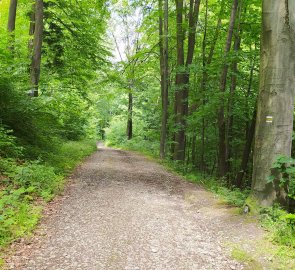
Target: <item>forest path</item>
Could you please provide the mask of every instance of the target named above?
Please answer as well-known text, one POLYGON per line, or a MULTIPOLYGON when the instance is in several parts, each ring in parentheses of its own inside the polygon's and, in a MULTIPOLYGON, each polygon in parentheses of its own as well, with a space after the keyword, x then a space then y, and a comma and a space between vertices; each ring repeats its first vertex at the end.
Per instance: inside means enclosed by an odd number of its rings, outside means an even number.
POLYGON ((169 172, 162 166, 140 155, 129 152, 102 147, 82 164, 71 177, 71 181, 63 196, 52 203, 47 207, 47 213, 35 235, 31 240, 25 240, 15 246, 16 254, 7 262, 11 269, 42 270, 106 270, 110 269, 131 270, 139 269, 172 270, 263 269, 259 267, 248 267, 232 259, 230 255, 231 249, 238 244, 250 251, 254 248, 255 242, 263 237, 263 232, 252 222, 248 222, 243 217, 234 214, 232 209, 220 204, 213 194, 194 184, 184 181, 179 177, 169 172))

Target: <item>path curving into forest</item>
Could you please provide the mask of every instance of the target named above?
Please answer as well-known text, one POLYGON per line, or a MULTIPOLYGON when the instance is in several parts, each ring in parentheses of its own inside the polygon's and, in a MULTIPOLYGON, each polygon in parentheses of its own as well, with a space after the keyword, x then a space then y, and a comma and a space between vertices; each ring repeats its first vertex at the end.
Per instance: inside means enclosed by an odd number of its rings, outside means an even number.
POLYGON ((35 235, 31 240, 25 240, 15 245, 16 253, 8 261, 9 269, 42 270, 104 270, 121 269, 132 270, 139 269, 168 270, 251 269, 231 258, 231 249, 238 244, 245 247, 249 251, 254 250, 255 242, 263 237, 263 232, 252 222, 247 222, 240 216, 234 214, 232 209, 218 203, 214 195, 195 185, 184 181, 179 177, 169 172, 162 166, 140 155, 125 151, 102 147, 84 162, 71 177, 71 181, 63 197, 56 200, 47 207, 45 217, 35 235))

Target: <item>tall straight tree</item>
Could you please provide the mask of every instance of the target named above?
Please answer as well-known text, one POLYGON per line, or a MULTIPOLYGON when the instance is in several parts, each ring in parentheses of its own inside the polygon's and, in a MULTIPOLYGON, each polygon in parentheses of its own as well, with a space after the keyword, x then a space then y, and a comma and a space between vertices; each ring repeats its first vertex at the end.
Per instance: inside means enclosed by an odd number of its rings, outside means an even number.
MULTIPOLYGON (((209 5, 208 0, 206 0, 205 4, 206 8, 205 13, 205 18, 203 35, 202 50, 202 70, 201 89, 202 101, 203 107, 207 102, 206 98, 207 86, 209 79, 209 74, 207 70, 211 63, 213 58, 218 38, 220 34, 220 31, 222 27, 222 16, 224 12, 225 2, 224 0, 220 3, 220 9, 218 17, 217 22, 212 41, 210 42, 211 46, 210 47, 208 56, 206 56, 207 40, 207 34, 208 28, 207 30, 209 16, 208 15, 208 9, 209 5)), ((199 168, 203 171, 205 171, 206 164, 205 157, 205 140, 206 124, 206 119, 202 117, 201 138, 201 146, 199 150, 200 154, 200 161, 199 168)), ((197 149, 195 144, 197 135, 197 130, 195 135, 194 135, 192 147, 192 160, 195 165, 196 159, 196 153, 197 149)))
POLYGON ((11 39, 10 41, 9 48, 12 52, 14 50, 15 34, 14 34, 16 22, 16 14, 18 1, 16 0, 11 0, 10 3, 9 9, 9 13, 8 20, 7 29, 10 34, 11 39))
POLYGON ((233 133, 234 119, 233 110, 235 106, 235 94, 238 82, 238 78, 239 68, 238 70, 239 57, 238 57, 241 45, 242 32, 241 25, 241 20, 243 4, 243 0, 241 0, 238 8, 238 12, 236 25, 236 30, 234 34, 234 43, 233 47, 234 55, 234 59, 231 65, 230 88, 228 101, 227 108, 227 112, 226 135, 226 139, 227 159, 226 157, 227 165, 227 172, 231 172, 232 148, 233 133))
POLYGON ((8 23, 7 28, 9 32, 13 32, 15 30, 16 18, 16 14, 18 1, 16 0, 12 0, 10 1, 9 12, 8 23))
MULTIPOLYGON (((219 143, 218 160, 218 174, 221 178, 226 175, 228 170, 227 165, 228 150, 226 143, 226 122, 224 112, 224 97, 222 97, 221 105, 219 109, 218 116, 219 143)), ((238 7, 239 0, 233 0, 229 25, 226 42, 224 50, 224 58, 226 59, 230 51, 236 18, 236 15, 238 7)), ((227 62, 225 62, 222 69, 220 80, 220 90, 221 94, 224 94, 226 90, 227 77, 229 66, 227 62)))
POLYGON ((35 97, 39 96, 38 95, 39 81, 40 77, 41 63, 41 52, 42 48, 43 30, 44 25, 43 21, 44 15, 44 5, 43 0, 36 0, 35 3, 35 25, 34 32, 33 51, 32 53, 31 76, 32 91, 31 95, 35 97))
POLYGON ((183 5, 183 0, 176 0, 176 12, 177 34, 177 64, 176 83, 175 106, 176 122, 176 126, 177 130, 175 134, 174 160, 185 160, 185 129, 186 123, 185 119, 188 113, 189 80, 190 74, 189 68, 192 63, 193 58, 195 49, 196 29, 198 21, 200 4, 200 0, 190 0, 189 12, 188 19, 188 37, 187 48, 186 61, 184 61, 184 40, 183 17, 184 8, 183 5))
POLYGON ((276 201, 286 205, 287 201, 287 195, 285 190, 279 184, 280 173, 274 169, 271 168, 278 155, 284 155, 290 157, 291 150, 293 126, 295 75, 295 2, 292 0, 279 1, 275 0, 264 0, 262 13, 263 21, 262 27, 260 80, 255 137, 254 160, 252 191, 253 194, 263 206, 270 206, 276 201), (269 183, 268 178, 271 174, 276 179, 269 183))
POLYGON ((161 129, 160 152, 160 157, 163 158, 165 157, 166 148, 167 132, 168 110, 169 79, 168 56, 168 0, 164 0, 164 20, 163 17, 163 1, 159 0, 159 34, 160 56, 161 82, 161 87, 162 109, 161 129), (163 29, 164 26, 164 31, 163 29))

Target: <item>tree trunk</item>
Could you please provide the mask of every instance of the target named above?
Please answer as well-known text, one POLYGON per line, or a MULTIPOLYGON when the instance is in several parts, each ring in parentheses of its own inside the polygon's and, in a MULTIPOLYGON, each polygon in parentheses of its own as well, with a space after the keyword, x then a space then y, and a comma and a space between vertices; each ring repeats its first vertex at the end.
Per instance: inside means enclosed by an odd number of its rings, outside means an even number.
MULTIPOLYGON (((256 109, 256 105, 255 104, 255 109, 253 113, 252 119, 251 121, 247 121, 245 126, 246 132, 245 131, 246 137, 246 142, 244 148, 242 159, 241 163, 240 170, 237 174, 235 181, 235 185, 239 188, 243 188, 243 179, 247 170, 247 168, 251 152, 252 144, 255 132, 256 115, 257 115, 256 109)), ((250 66, 251 66, 250 71, 248 87, 246 97, 246 113, 248 116, 249 112, 248 99, 249 99, 252 87, 254 73, 255 63, 255 58, 251 59, 250 66)), ((251 47, 250 50, 251 52, 251 47)))
POLYGON ((183 25, 182 27, 183 21, 183 0, 176 0, 176 20, 177 42, 177 66, 175 88, 175 116, 176 128, 177 130, 175 134, 174 158, 174 160, 184 160, 185 141, 184 130, 184 118, 182 112, 182 107, 183 109, 182 102, 183 102, 182 95, 182 91, 184 80, 183 72, 180 70, 184 68, 184 44, 183 25))
POLYGON ((279 202, 283 205, 287 205, 287 195, 283 187, 279 185, 279 173, 271 168, 278 155, 291 156, 291 150, 293 126, 295 74, 295 35, 294 31, 295 23, 295 1, 291 0, 280 1, 274 0, 263 0, 263 25, 261 47, 260 81, 255 139, 253 176, 252 181, 252 193, 262 206, 271 206, 275 201, 279 202), (271 174, 277 178, 270 184, 267 180, 271 174))
MULTIPOLYGON (((221 104, 218 114, 219 143, 218 164, 218 177, 223 177, 228 173, 227 162, 228 150, 226 146, 226 123, 224 113, 224 97, 222 97, 221 104)), ((233 4, 232 7, 230 20, 227 37, 226 43, 224 51, 224 55, 225 61, 230 51, 233 33, 238 5, 238 0, 233 0, 233 4)), ((220 92, 223 94, 226 90, 226 85, 228 70, 228 63, 224 62, 220 80, 220 92)))
POLYGON ((162 11, 163 9, 162 4, 163 6, 162 0, 159 0, 160 17, 159 20, 160 49, 161 81, 161 86, 162 108, 161 129, 160 152, 160 157, 163 159, 165 156, 166 148, 167 132, 168 110, 168 103, 169 83, 169 79, 168 56, 168 0, 164 0, 164 34, 163 31, 163 20, 162 11))
POLYGON ((10 35, 9 48, 12 52, 14 51, 15 35, 14 31, 15 31, 16 18, 17 4, 18 4, 17 0, 11 0, 10 3, 9 9, 9 13, 7 29, 10 35))
POLYGON ((30 38, 28 43, 29 55, 30 59, 32 56, 33 44, 34 38, 33 38, 35 30, 35 11, 36 7, 35 3, 33 4, 32 5, 32 9, 29 16, 30 18, 29 34, 31 38, 30 38))
MULTIPOLYGON (((207 43, 207 36, 208 16, 208 0, 206 0, 205 20, 204 27, 204 32, 202 46, 202 69, 203 67, 202 74, 201 91, 202 99, 202 103, 204 107, 206 103, 206 83, 208 78, 207 69, 206 49, 207 43)), ((205 168, 205 119, 206 118, 202 117, 201 138, 200 159, 200 165, 199 167, 202 172, 204 172, 205 168)), ((213 52, 212 55, 213 57, 213 52)))
POLYGON ((32 58, 31 73, 32 95, 32 96, 37 97, 38 95, 39 81, 40 77, 41 63, 41 52, 42 48, 43 30, 43 23, 44 7, 43 0, 36 0, 35 5, 35 27, 34 32, 33 51, 32 58))
POLYGON ((127 139, 130 140, 132 139, 133 135, 133 121, 132 116, 133 118, 133 96, 130 89, 130 91, 128 95, 128 111, 127 128, 127 139))
POLYGON ((8 22, 8 27, 7 25, 8 32, 12 33, 15 29, 16 17, 17 6, 18 2, 17 0, 10 0, 9 13, 8 22))
MULTIPOLYGON (((224 11, 225 1, 222 1, 215 31, 211 44, 208 57, 206 57, 207 36, 208 14, 208 0, 206 0, 205 22, 204 29, 204 33, 202 45, 202 68, 203 66, 202 77, 201 87, 202 97, 202 101, 203 105, 205 105, 207 101, 206 100, 206 93, 208 77, 207 66, 211 64, 213 57, 218 38, 220 33, 221 25, 221 19, 224 11)), ((200 170, 204 172, 206 170, 205 151, 205 140, 206 122, 205 118, 202 119, 201 136, 200 161, 200 170)))
POLYGON ((255 131, 256 115, 256 111, 254 111, 250 127, 247 133, 247 137, 246 142, 243 153, 240 171, 237 174, 236 178, 235 183, 238 188, 242 188, 243 186, 243 179, 246 172, 249 159, 251 152, 252 144, 254 136, 255 131))
POLYGON ((178 71, 176 77, 176 118, 177 130, 175 138, 176 143, 175 147, 174 158, 176 160, 185 160, 185 129, 186 123, 185 119, 188 113, 189 79, 190 74, 189 67, 192 63, 193 58, 194 54, 195 43, 196 29, 199 14, 200 0, 190 0, 189 17, 188 43, 187 54, 186 62, 184 67, 184 41, 182 25, 183 9, 183 0, 176 0, 177 20, 177 60, 178 68, 185 68, 185 72, 178 71))
MULTIPOLYGON (((227 114, 228 115, 227 120, 227 134, 226 138, 227 156, 226 161, 227 159, 227 171, 231 173, 231 166, 232 150, 231 148, 233 136, 233 128, 234 120, 233 111, 235 100, 234 102, 235 93, 237 85, 238 63, 238 59, 235 59, 231 66, 232 75, 231 76, 230 92, 229 96, 227 114)), ((238 29, 235 36, 234 47, 234 51, 236 55, 235 57, 237 57, 237 55, 240 49, 241 39, 240 34, 240 26, 238 26, 238 29)))

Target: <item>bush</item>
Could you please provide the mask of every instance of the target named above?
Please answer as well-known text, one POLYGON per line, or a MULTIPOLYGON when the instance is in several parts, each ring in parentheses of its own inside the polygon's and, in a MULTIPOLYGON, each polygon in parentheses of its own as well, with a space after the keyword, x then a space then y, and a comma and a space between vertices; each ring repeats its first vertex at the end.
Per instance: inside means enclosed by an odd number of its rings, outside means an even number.
POLYGON ((133 136, 132 140, 127 140, 126 132, 126 128, 127 122, 126 117, 119 115, 120 116, 113 117, 109 127, 105 130, 106 132, 106 139, 107 145, 114 146, 131 150, 136 151, 142 152, 149 155, 155 156, 159 156, 159 142, 158 138, 151 135, 152 131, 147 128, 145 123, 138 117, 134 117, 133 136))
POLYGON ((85 140, 81 142, 67 142, 61 143, 59 148, 54 148, 54 152, 49 152, 43 155, 44 160, 26 161, 17 160, 12 158, 0 158, 0 177, 1 181, 0 202, 0 249, 14 240, 27 234, 32 231, 38 222, 41 212, 41 207, 37 207, 35 204, 37 198, 41 198, 45 201, 49 201, 58 193, 62 190, 64 183, 64 175, 70 171, 84 157, 93 152, 96 148, 94 141, 85 140))
POLYGON ((53 198, 53 197, 61 188, 63 184, 63 177, 55 173, 55 168, 43 165, 38 161, 31 161, 24 164, 20 166, 15 166, 10 168, 9 172, 6 174, 12 182, 13 186, 17 187, 21 187, 25 189, 29 189, 37 195, 41 197, 47 201, 53 198))
POLYGON ((35 227, 38 221, 40 214, 41 208, 37 207, 32 204, 32 197, 31 195, 33 191, 31 188, 26 189, 22 187, 14 190, 8 189, 0 192, 0 247, 4 246, 8 244, 13 240, 20 237, 29 232, 35 227))
POLYGON ((96 144, 94 140, 86 140, 82 141, 71 141, 62 143, 57 153, 53 152, 48 153, 44 156, 45 164, 49 165, 54 167, 57 172, 62 173, 68 174, 77 164, 79 162, 85 157, 89 155, 96 150, 96 144))
POLYGON ((0 124, 0 157, 19 157, 22 153, 23 148, 19 146, 17 146, 16 139, 15 137, 11 135, 12 131, 11 130, 7 130, 2 126, 0 124))
POLYGON ((263 226, 271 232, 272 236, 272 240, 279 244, 295 248, 295 221, 294 223, 295 218, 295 214, 288 214, 285 210, 281 209, 279 205, 274 205, 273 207, 265 208, 260 209, 260 216, 263 226))

